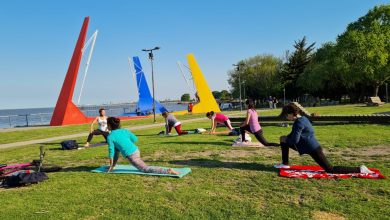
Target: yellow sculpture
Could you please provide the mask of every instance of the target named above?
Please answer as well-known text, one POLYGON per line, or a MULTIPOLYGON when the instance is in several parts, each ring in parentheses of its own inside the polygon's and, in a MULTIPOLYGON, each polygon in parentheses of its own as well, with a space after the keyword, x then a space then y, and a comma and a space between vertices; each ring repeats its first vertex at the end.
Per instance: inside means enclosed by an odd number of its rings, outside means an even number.
MULTIPOLYGON (((187 57, 189 65, 195 86, 197 91, 198 101, 193 107, 192 113, 196 114, 199 113, 205 113, 210 111, 219 112, 220 112, 220 109, 208 85, 206 80, 201 71, 193 54, 188 54, 187 57)), ((177 111, 179 112, 174 112, 175 115, 181 115, 189 112, 187 111, 177 111)))

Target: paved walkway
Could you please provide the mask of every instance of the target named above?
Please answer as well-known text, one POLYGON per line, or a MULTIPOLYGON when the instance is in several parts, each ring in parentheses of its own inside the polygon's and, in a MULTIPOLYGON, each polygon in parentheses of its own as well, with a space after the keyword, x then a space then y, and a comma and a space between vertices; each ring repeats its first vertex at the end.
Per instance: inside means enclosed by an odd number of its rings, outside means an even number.
MULTIPOLYGON (((88 136, 89 133, 85 132, 86 133, 81 133, 69 135, 53 137, 49 138, 26 141, 4 144, 0 145, 0 149, 3 149, 16 147, 30 145, 35 144, 46 143, 54 141, 69 139, 77 138, 80 137, 84 137, 88 136)), ((155 123, 157 124, 144 125, 123 127, 126 128, 131 128, 132 131, 159 127, 163 127, 166 123, 155 123)), ((182 120, 182 122, 191 122, 209 120, 206 118, 198 118, 194 119, 182 120)))

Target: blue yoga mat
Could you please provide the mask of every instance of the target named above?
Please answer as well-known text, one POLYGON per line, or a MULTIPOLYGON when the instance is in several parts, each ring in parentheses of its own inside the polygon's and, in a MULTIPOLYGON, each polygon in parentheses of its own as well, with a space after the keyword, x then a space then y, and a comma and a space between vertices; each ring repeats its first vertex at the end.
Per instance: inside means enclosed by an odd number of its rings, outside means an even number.
MULTIPOLYGON (((160 176, 164 176, 181 178, 191 172, 191 169, 186 167, 184 168, 172 168, 176 171, 181 173, 178 175, 167 174, 147 173, 143 172, 139 170, 135 167, 131 165, 116 165, 115 168, 108 174, 134 174, 143 175, 160 176)), ((105 165, 90 171, 92 172, 101 173, 107 173, 107 165, 105 165)))

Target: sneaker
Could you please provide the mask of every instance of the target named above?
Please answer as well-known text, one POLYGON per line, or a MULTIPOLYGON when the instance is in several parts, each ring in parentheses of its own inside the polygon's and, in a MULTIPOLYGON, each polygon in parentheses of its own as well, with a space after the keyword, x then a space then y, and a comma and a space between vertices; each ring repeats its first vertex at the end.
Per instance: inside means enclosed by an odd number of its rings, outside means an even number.
POLYGON ((361 165, 360 168, 360 173, 369 174, 376 173, 368 169, 365 165, 361 165))
POLYGON ((278 164, 273 166, 278 169, 287 169, 291 167, 288 165, 282 164, 278 164))

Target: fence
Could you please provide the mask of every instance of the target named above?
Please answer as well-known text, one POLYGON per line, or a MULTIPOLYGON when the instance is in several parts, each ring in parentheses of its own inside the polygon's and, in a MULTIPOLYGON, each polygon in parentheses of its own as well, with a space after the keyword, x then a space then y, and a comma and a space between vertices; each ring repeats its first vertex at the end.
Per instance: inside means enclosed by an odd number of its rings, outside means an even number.
MULTIPOLYGON (((0 116, 0 128, 28 127, 31 126, 48 126, 52 117, 52 113, 36 113, 32 114, 28 114, 10 115, 0 116)), ((109 106, 102 106, 106 108, 106 116, 116 116, 124 114, 122 113, 134 112, 136 105, 134 104, 127 105, 121 104, 123 105, 114 105, 115 108, 109 108, 109 106)), ((94 117, 98 115, 98 111, 101 106, 81 106, 80 109, 87 117, 94 117)), ((165 105, 169 111, 175 111, 184 110, 188 107, 186 105, 182 105, 174 102, 168 102, 163 104, 165 105)))

